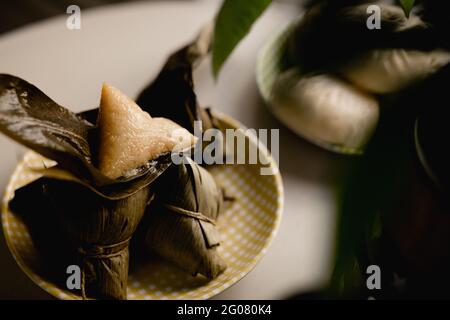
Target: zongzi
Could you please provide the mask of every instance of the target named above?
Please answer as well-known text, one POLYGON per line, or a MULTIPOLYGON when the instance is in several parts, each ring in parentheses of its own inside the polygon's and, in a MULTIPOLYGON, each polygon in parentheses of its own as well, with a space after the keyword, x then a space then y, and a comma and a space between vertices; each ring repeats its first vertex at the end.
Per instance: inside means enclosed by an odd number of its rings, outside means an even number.
POLYGON ((359 4, 367 1, 314 1, 318 2, 308 10, 289 37, 287 47, 287 58, 289 66, 296 66, 301 68, 302 72, 331 72, 335 67, 347 62, 371 50, 387 48, 407 48, 413 50, 430 50, 439 45, 439 41, 434 37, 431 28, 412 12, 408 18, 401 7, 384 3, 369 1, 379 7, 381 29, 373 30, 368 27, 369 16, 368 11, 369 3, 359 4))
POLYGON ((359 87, 372 93, 383 94, 397 92, 425 79, 450 62, 450 52, 442 50, 436 50, 428 52, 422 51, 398 49, 385 49, 383 50, 374 50, 367 53, 340 68, 341 75, 359 87))
POLYGON ((99 140, 99 146, 98 165, 101 172, 112 179, 127 175, 129 171, 142 166, 164 153, 182 151, 195 145, 196 138, 185 129, 170 120, 163 118, 153 118, 145 112, 133 101, 114 87, 104 84, 102 91, 98 120, 99 140))
POLYGON ((379 106, 377 100, 368 94, 360 91, 344 81, 334 76, 322 74, 302 77, 296 69, 290 69, 282 74, 277 81, 273 90, 271 103, 272 111, 294 131, 318 144, 328 148, 337 149, 343 152, 360 153, 371 137, 377 125, 379 116, 379 106))
POLYGON ((146 111, 154 115, 172 120, 179 124, 193 133, 195 129, 194 124, 195 121, 202 121, 202 126, 204 130, 211 128, 216 121, 209 112, 201 107, 197 100, 197 96, 194 90, 193 70, 207 55, 211 46, 213 30, 213 24, 211 23, 202 28, 197 37, 190 43, 184 46, 170 55, 161 71, 157 76, 139 95, 136 102, 146 111))
POLYGON ((210 279, 215 278, 226 269, 226 264, 217 251, 220 241, 220 237, 216 225, 216 221, 223 207, 223 195, 222 190, 208 171, 201 167, 186 156, 184 163, 173 165, 161 176, 157 183, 155 199, 150 203, 146 216, 148 228, 145 240, 147 247, 161 256, 173 262, 192 275, 201 274, 210 279))
POLYGON ((151 196, 150 188, 144 188, 125 198, 116 200, 108 199, 100 196, 89 189, 79 184, 53 179, 46 181, 46 192, 60 221, 62 227, 74 244, 78 253, 78 258, 82 273, 82 281, 81 292, 82 298, 111 299, 127 299, 127 291, 129 256, 129 242, 143 215, 147 204, 151 196))
POLYGON ((67 250, 77 249, 82 275, 81 293, 83 298, 126 299, 127 289, 129 241, 142 217, 152 194, 150 184, 170 166, 170 157, 164 154, 190 147, 195 143, 195 138, 181 127, 166 119, 153 119, 128 98, 113 87, 104 86, 97 124, 98 128, 86 119, 60 106, 31 84, 14 76, 0 74, 0 130, 18 142, 57 162, 57 166, 44 170, 45 188, 40 188, 56 213, 62 230, 67 234, 73 247, 67 250))

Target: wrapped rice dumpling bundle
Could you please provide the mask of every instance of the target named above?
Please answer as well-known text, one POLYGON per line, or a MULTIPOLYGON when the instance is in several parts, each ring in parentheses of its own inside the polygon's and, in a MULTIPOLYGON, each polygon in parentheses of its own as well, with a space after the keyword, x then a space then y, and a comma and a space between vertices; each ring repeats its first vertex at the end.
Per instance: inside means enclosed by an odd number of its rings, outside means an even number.
POLYGON ((56 212, 61 227, 66 233, 79 254, 83 277, 81 291, 83 298, 125 299, 128 270, 128 243, 143 215, 148 202, 152 195, 150 189, 151 183, 171 165, 170 152, 187 148, 195 144, 195 138, 186 130, 169 120, 152 118, 118 90, 106 85, 103 87, 97 126, 83 118, 58 105, 37 88, 23 80, 9 75, 0 75, 0 130, 15 140, 46 157, 56 161, 57 165, 42 172, 46 179, 45 192, 56 212))
MULTIPOLYGON (((58 181, 49 184, 48 189, 55 200, 55 204, 65 218, 64 224, 71 237, 79 240, 82 244, 79 249, 83 259, 84 291, 89 292, 99 292, 99 298, 126 298, 126 292, 128 269, 128 247, 130 239, 142 217, 151 195, 149 187, 143 188, 125 198, 117 199, 106 199, 77 184, 63 184, 58 181), (73 194, 79 195, 83 202, 67 206, 73 194)), ((104 84, 98 119, 98 138, 99 142, 98 159, 98 167, 103 174, 112 179, 132 175, 133 171, 164 153, 190 148, 195 142, 194 137, 185 130, 169 120, 162 118, 153 118, 142 110, 131 100, 115 88, 104 84), (184 138, 179 141, 176 137, 184 138)))
POLYGON ((289 60, 289 66, 296 66, 301 68, 303 73, 319 71, 328 72, 333 70, 342 63, 348 62, 370 50, 383 49, 404 49, 428 51, 440 46, 440 40, 435 37, 431 28, 418 16, 412 12, 408 18, 400 6, 387 4, 380 1, 360 1, 356 0, 338 1, 317 0, 306 13, 293 32, 289 39, 287 47, 287 60, 289 60), (368 27, 372 14, 368 12, 369 5, 376 4, 379 8, 381 28, 374 30, 368 27))
POLYGON ((146 205, 151 196, 149 188, 144 188, 125 198, 116 200, 108 199, 94 193, 80 184, 51 179, 46 182, 47 194, 50 198, 57 215, 60 219, 64 230, 77 248, 80 266, 82 271, 81 293, 83 298, 112 299, 127 299, 128 266, 129 262, 129 242, 144 213, 146 205))
POLYGON ((366 145, 371 138, 377 126, 379 118, 379 103, 374 97, 360 90, 337 77, 329 74, 308 75, 304 76, 296 69, 289 69, 280 75, 275 84, 271 99, 272 110, 291 130, 321 146, 333 150, 348 153, 362 153, 366 145))
POLYGON ((216 222, 223 206, 223 193, 211 175, 206 170, 195 163, 187 156, 183 164, 171 166, 158 181, 155 199, 150 204, 146 215, 148 228, 145 239, 147 247, 161 256, 175 263, 180 267, 193 275, 201 274, 210 279, 215 278, 226 269, 226 264, 217 251, 217 247, 220 243, 220 237, 217 229, 216 222), (178 186, 174 189, 174 181, 178 186))

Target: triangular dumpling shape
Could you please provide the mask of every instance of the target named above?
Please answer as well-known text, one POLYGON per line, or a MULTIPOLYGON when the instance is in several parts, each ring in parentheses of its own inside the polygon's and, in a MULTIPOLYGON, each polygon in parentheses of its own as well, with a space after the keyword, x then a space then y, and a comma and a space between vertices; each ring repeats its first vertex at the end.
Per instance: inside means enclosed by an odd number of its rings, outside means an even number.
POLYGON ((161 118, 153 118, 145 112, 131 99, 114 87, 104 84, 102 90, 98 122, 99 142, 98 165, 100 171, 105 175, 113 179, 123 176, 132 170, 142 166, 164 153, 184 150, 194 145, 197 138, 180 126, 169 119, 161 118))

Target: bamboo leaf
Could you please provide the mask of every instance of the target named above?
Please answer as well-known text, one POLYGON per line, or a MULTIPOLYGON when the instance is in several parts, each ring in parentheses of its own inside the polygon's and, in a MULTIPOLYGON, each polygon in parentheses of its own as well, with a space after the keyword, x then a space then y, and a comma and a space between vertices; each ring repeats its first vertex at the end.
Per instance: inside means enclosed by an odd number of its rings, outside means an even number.
POLYGON ((238 0, 225 0, 218 14, 215 25, 212 62, 214 75, 217 76, 223 64, 238 44, 248 33, 254 23, 272 2, 271 0, 248 0, 244 1, 238 0))
POLYGON ((143 223, 146 232, 145 241, 147 248, 174 263, 191 274, 201 274, 210 279, 214 279, 225 270, 226 264, 216 249, 220 242, 220 234, 214 222, 220 213, 223 203, 223 193, 211 174, 187 156, 184 164, 171 166, 160 178, 155 186, 155 200, 150 203, 146 217, 143 223), (174 190, 174 180, 178 187, 174 190))
POLYGON ((416 0, 400 0, 400 2, 406 15, 409 16, 413 7, 414 7, 415 1, 416 0))
POLYGON ((202 120, 204 129, 208 129, 208 124, 211 120, 205 117, 204 113, 198 104, 196 95, 194 89, 193 70, 210 51, 213 31, 212 23, 202 28, 200 32, 194 40, 173 53, 169 56, 157 77, 146 87, 142 91, 135 102, 145 111, 149 112, 154 117, 162 117, 170 119, 193 133, 194 131, 194 121, 198 120, 202 120))
POLYGON ((339 295, 350 296, 356 293, 347 291, 358 287, 357 284, 346 283, 342 284, 342 279, 348 279, 347 273, 352 271, 351 267, 355 258, 361 270, 366 270, 371 254, 366 250, 369 242, 379 236, 381 230, 377 224, 378 214, 391 206, 406 180, 407 171, 405 163, 411 158, 410 147, 412 140, 412 116, 405 116, 401 110, 394 110, 382 114, 379 126, 365 153, 362 158, 354 159, 351 163, 352 170, 347 178, 343 180, 339 196, 339 217, 337 237, 336 259, 330 288, 333 296, 339 295))
POLYGON ((30 83, 12 75, 0 74, 0 131, 14 140, 46 157, 56 161, 65 168, 70 168, 77 175, 90 175, 92 156, 88 139, 90 131, 94 129, 94 125, 59 105, 30 83))

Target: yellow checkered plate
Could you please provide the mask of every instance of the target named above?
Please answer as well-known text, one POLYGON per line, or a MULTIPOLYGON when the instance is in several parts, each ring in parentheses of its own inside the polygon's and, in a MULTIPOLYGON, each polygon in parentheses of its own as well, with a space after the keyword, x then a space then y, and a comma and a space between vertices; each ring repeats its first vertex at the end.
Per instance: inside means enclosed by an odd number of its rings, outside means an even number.
MULTIPOLYGON (((260 164, 221 165, 211 168, 210 171, 227 191, 226 192, 237 199, 223 214, 218 222, 222 237, 222 244, 218 249, 228 266, 227 270, 216 279, 209 281, 200 276, 193 277, 167 262, 158 260, 143 263, 130 273, 128 284, 128 299, 207 299, 218 294, 238 281, 254 268, 266 251, 277 231, 281 218, 283 202, 283 188, 277 166, 267 150, 253 137, 246 135, 248 143, 258 145, 260 164), (275 175, 260 175, 261 167, 271 167, 275 175)), ((82 298, 65 288, 60 287, 39 271, 40 257, 32 238, 21 218, 8 209, 8 202, 15 195, 13 191, 39 177, 36 173, 30 171, 30 167, 42 166, 43 158, 35 153, 28 152, 15 170, 7 187, 3 202, 2 222, 5 236, 9 249, 20 267, 36 284, 54 296, 61 299, 80 299, 82 298)), ((218 119, 228 128, 244 128, 241 124, 226 116, 217 114, 218 119)))

